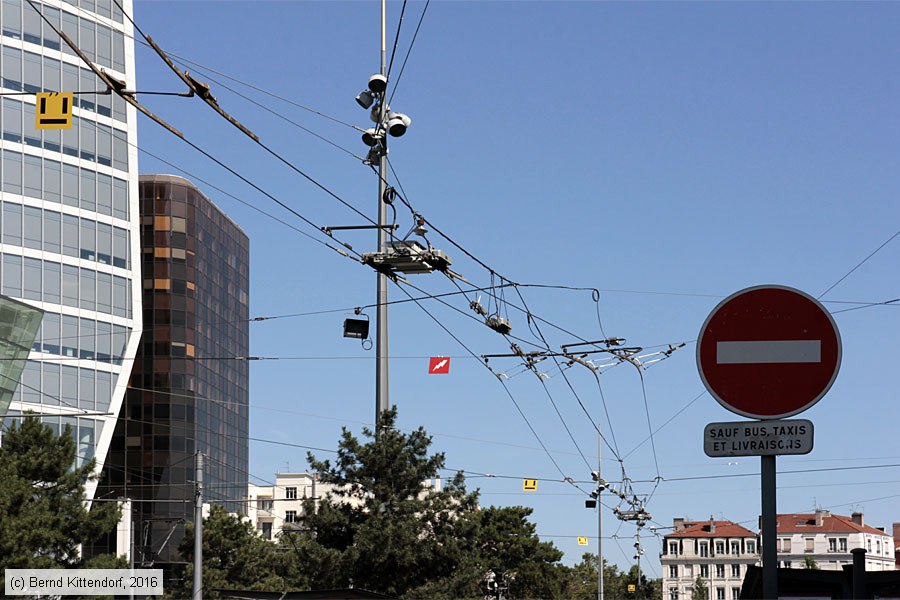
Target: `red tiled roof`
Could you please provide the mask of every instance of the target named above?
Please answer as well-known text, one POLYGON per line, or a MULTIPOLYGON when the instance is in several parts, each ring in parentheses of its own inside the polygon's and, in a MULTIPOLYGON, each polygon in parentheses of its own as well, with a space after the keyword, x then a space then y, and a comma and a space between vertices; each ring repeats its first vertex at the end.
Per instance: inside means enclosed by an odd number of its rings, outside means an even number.
POLYGON ((824 516, 822 526, 816 526, 816 514, 777 514, 777 533, 853 533, 857 532, 891 537, 888 533, 867 525, 859 525, 853 522, 851 517, 833 514, 824 516))
POLYGON ((698 522, 684 522, 684 529, 666 535, 665 538, 705 538, 728 537, 751 537, 755 538, 756 534, 741 526, 730 521, 714 521, 715 527, 715 533, 710 532, 710 521, 700 521, 698 522))

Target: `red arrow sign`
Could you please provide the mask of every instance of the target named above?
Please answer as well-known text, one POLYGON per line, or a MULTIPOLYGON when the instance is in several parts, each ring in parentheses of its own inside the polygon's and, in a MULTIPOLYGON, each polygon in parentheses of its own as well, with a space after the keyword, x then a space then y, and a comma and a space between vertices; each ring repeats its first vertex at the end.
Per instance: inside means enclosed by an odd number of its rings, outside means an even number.
POLYGON ((449 374, 450 364, 450 357, 431 357, 429 365, 429 374, 449 374))
POLYGON ((757 286, 740 291, 728 297, 715 308, 703 324, 697 346, 697 362, 701 378, 709 391, 722 406, 740 415, 761 419, 785 418, 806 410, 823 397, 836 379, 841 359, 841 343, 838 330, 830 314, 812 297, 798 290, 781 286, 757 286))

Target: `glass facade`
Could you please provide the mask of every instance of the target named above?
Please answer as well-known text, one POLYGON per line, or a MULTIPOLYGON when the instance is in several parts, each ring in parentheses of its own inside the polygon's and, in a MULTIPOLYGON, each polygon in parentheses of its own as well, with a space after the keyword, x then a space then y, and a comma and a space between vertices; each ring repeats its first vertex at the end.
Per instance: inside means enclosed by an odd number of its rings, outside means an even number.
POLYGON ((5 417, 13 396, 17 388, 24 366, 41 323, 42 311, 13 299, 0 296, 0 419, 5 417))
POLYGON ((136 358, 122 416, 116 427, 100 493, 133 498, 137 565, 153 560, 156 567, 172 567, 180 561, 177 551, 185 521, 193 521, 194 477, 194 454, 198 449, 205 455, 204 492, 209 500, 224 502, 229 511, 241 512, 248 479, 249 443, 249 370, 246 358, 249 351, 249 242, 246 234, 188 181, 171 175, 150 175, 140 177, 140 215, 142 248, 144 333, 136 358))
MULTIPOLYGON (((134 84, 133 30, 112 0, 69 0, 58 2, 0 0, 0 105, 0 292, 45 312, 11 401, 7 422, 27 411, 35 411, 58 432, 71 425, 79 447, 78 462, 96 458, 101 469, 124 396, 141 330, 141 283, 137 272, 140 254, 135 110, 113 94, 104 94, 104 85, 54 30, 63 30, 90 59, 132 88, 134 84), (74 92, 73 128, 58 130, 36 130, 36 92, 74 92)), ((92 498, 97 482, 88 482, 86 493, 92 498)), ((133 2, 125 0, 122 6, 130 12, 133 2)))

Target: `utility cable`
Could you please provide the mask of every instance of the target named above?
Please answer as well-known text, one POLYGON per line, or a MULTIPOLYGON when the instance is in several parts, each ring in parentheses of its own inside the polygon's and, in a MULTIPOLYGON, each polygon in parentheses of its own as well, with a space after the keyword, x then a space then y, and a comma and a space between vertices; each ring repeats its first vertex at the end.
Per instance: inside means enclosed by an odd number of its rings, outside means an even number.
MULTIPOLYGON (((547 456, 563 478, 567 479, 565 473, 550 453, 545 444, 525 414, 506 384, 498 376, 497 378, 506 393, 547 456)), ((418 301, 414 301, 418 306, 422 310, 442 329, 471 355, 476 358, 479 358, 469 347, 452 332, 423 305, 418 301)), ((496 377, 497 375, 490 366, 481 362, 481 364, 492 374, 496 377)), ((398 286, 408 297, 413 298, 406 289, 398 286)))
POLYGON ((143 32, 133 19, 122 7, 119 0, 113 0, 126 17, 140 34, 152 47, 160 57, 192 91, 221 116, 252 140, 264 150, 311 183, 365 220, 372 224, 377 225, 371 218, 288 160, 265 143, 261 141, 259 137, 240 123, 220 107, 207 86, 185 74, 174 64, 169 56, 155 42, 150 36, 143 32))
POLYGON ((390 81, 390 77, 399 39, 406 7, 407 5, 407 0, 403 0, 403 2, 396 31, 395 38, 386 75, 388 81, 390 81))
MULTIPOLYGON (((421 26, 431 0, 426 0, 423 10, 421 14, 409 47, 405 56, 399 73, 396 81, 393 87, 392 93, 388 102, 389 103, 393 101, 393 97, 396 92, 397 87, 401 79, 411 52, 416 40, 421 26)), ((392 55, 392 63, 393 61, 393 53, 392 55)), ((404 6, 407 3, 404 1, 404 6)), ((399 33, 399 26, 398 28, 398 35, 399 33)))
MULTIPOLYGON (((283 202, 190 140, 179 131, 149 111, 124 91, 124 84, 118 83, 94 64, 67 35, 52 23, 38 8, 32 0, 26 0, 41 17, 67 44, 96 75, 112 90, 124 100, 158 124, 178 137, 188 145, 245 183, 249 185, 281 206, 317 230, 322 229, 300 213, 283 202)), ((350 251, 360 256, 348 243, 341 244, 350 251)), ((332 247, 335 251, 349 258, 347 253, 342 250, 332 247)))
MULTIPOLYGON (((682 407, 665 422, 656 429, 653 433, 657 433, 669 424, 683 412, 701 398, 706 395, 707 391, 704 390, 682 407)), ((626 458, 632 454, 644 444, 652 439, 652 436, 648 436, 633 448, 629 452, 625 454, 623 458, 626 458)))
POLYGON ((845 274, 824 291, 816 298, 820 299, 833 289, 871 258, 898 236, 900 236, 900 230, 898 230, 885 241, 845 274))

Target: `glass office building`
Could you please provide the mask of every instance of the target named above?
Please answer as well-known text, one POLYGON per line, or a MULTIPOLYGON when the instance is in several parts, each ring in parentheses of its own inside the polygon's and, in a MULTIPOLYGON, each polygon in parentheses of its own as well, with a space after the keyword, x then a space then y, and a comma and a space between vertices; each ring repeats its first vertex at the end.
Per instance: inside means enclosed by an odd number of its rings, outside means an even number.
MULTIPOLYGON (((0 132, 0 293, 43 310, 44 317, 10 406, 8 421, 25 411, 34 411, 58 431, 70 424, 78 442, 79 462, 94 457, 102 468, 124 397, 141 331, 141 308, 136 127, 136 111, 114 95, 102 94, 103 84, 59 37, 54 28, 64 31, 93 62, 134 88, 133 31, 112 0, 65 0, 48 1, 0 0, 0 132), (74 92, 72 129, 40 130, 36 128, 36 92, 74 92)), ((88 497, 93 497, 96 481, 87 485, 88 497)), ((123 0, 124 9, 131 11, 132 0, 123 0)))
POLYGON ((136 564, 162 567, 172 574, 180 561, 177 551, 186 523, 194 520, 194 456, 197 449, 204 454, 204 495, 207 501, 222 503, 232 512, 243 512, 248 479, 249 443, 249 367, 249 241, 243 231, 187 180, 172 175, 148 175, 140 177, 144 333, 137 355, 121 419, 117 425, 99 493, 132 499, 136 564))

